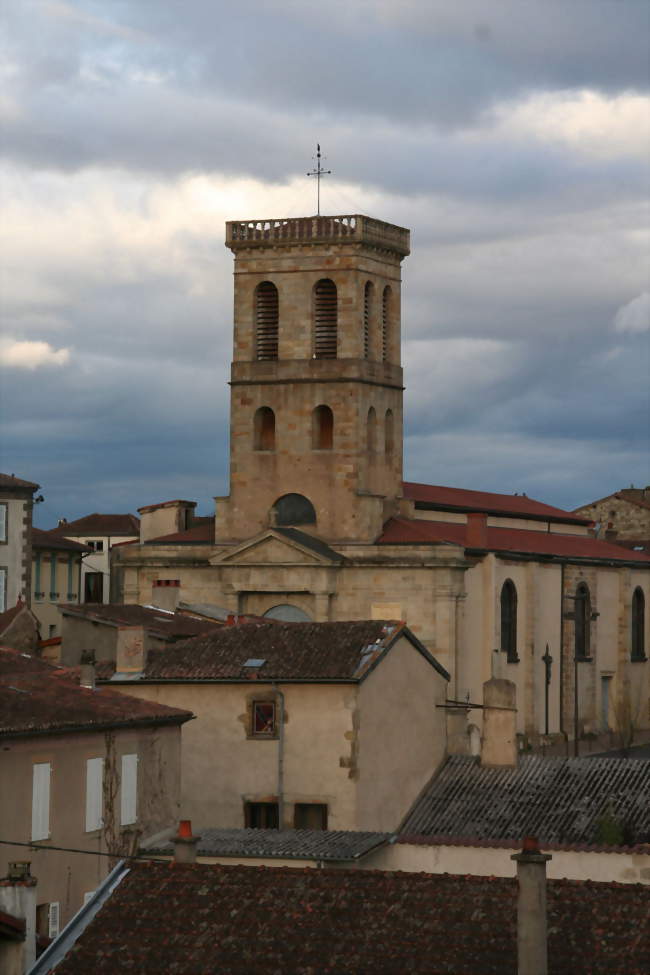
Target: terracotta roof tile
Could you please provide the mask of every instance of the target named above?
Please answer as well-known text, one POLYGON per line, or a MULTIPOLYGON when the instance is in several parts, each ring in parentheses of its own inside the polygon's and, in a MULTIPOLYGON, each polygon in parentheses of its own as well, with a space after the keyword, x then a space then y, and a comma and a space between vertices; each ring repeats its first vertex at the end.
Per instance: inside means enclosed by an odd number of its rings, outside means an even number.
POLYGON ((56 534, 51 531, 47 531, 32 527, 32 548, 70 551, 82 553, 91 550, 86 546, 56 534))
POLYGON ((474 511, 502 515, 512 515, 519 518, 539 519, 566 522, 577 524, 588 524, 589 522, 571 512, 551 506, 522 495, 510 495, 409 482, 403 482, 404 497, 423 507, 443 510, 474 511))
MULTIPOLYGON (((442 875, 341 869, 323 870, 292 868, 166 864, 135 862, 56 969, 56 975, 106 975, 128 970, 144 975, 165 972, 200 972, 205 975, 248 975, 265 972, 304 975, 329 972, 341 975, 416 973, 431 975, 516 975, 516 880, 509 878, 442 875)), ((645 975, 650 968, 650 886, 557 880, 547 882, 549 975, 645 975)))
POLYGON ((5 488, 30 489, 33 491, 40 487, 39 484, 18 478, 13 475, 9 475, 0 473, 0 488, 5 488))
POLYGON ((94 513, 57 526, 53 531, 61 535, 90 535, 109 536, 130 535, 139 536, 140 528, 140 520, 134 515, 129 513, 125 514, 110 514, 94 513))
POLYGON ((143 544, 215 544, 215 536, 214 517, 206 517, 205 519, 201 519, 199 524, 194 525, 188 529, 149 539, 143 544))
POLYGON ((82 729, 87 730, 162 724, 180 724, 190 719, 192 713, 101 688, 94 690, 84 688, 56 673, 56 668, 34 658, 0 647, 0 737, 28 736, 82 729))
MULTIPOLYGON (((521 529, 501 528, 487 526, 487 550, 510 553, 533 554, 570 559, 580 559, 600 561, 637 562, 650 565, 650 560, 645 553, 627 550, 623 552, 620 546, 588 536, 573 535, 521 529)), ((387 522, 378 540, 378 544, 426 544, 447 543, 466 546, 467 524, 462 524, 415 519, 393 518, 387 522)))

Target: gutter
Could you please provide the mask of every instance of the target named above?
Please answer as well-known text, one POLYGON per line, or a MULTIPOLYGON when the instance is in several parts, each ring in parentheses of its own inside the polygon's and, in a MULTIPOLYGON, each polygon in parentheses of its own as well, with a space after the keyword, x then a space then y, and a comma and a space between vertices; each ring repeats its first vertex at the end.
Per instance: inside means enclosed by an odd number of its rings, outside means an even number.
POLYGON ((45 729, 29 728, 22 730, 0 730, 0 741, 8 739, 67 734, 71 732, 84 732, 93 733, 120 728, 130 728, 147 727, 159 725, 179 725, 195 718, 194 714, 188 713, 188 717, 168 717, 141 719, 107 723, 57 726, 45 729))

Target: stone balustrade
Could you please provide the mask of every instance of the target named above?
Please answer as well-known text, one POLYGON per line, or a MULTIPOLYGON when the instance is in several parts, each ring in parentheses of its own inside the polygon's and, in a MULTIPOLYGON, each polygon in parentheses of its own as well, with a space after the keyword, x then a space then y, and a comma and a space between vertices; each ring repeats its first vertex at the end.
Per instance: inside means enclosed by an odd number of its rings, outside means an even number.
POLYGON ((261 220, 229 221, 226 225, 226 245, 232 249, 248 246, 262 246, 275 243, 331 243, 344 240, 370 244, 390 250, 404 256, 410 253, 410 234, 407 229, 362 215, 337 215, 261 220))

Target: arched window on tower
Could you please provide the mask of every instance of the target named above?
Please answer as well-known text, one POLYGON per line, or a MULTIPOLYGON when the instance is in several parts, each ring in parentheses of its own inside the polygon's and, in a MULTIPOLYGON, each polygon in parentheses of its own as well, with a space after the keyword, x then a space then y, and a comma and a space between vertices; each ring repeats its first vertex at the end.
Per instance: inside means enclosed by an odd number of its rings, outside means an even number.
POLYGON ((275 415, 272 409, 268 407, 261 407, 256 412, 254 416, 254 449, 260 451, 273 451, 275 448, 275 415))
POLYGON ((367 419, 367 451, 369 455, 373 455, 376 451, 376 425, 377 427, 376 413, 374 407, 371 407, 368 412, 367 419))
POLYGON ((316 512, 311 502, 304 496, 293 492, 282 496, 274 503, 273 507, 275 511, 275 523, 279 526, 291 526, 316 523, 316 512))
POLYGON ((500 601, 501 631, 501 650, 506 652, 508 662, 518 662, 519 658, 517 652, 517 593, 515 585, 511 580, 507 578, 502 587, 500 601))
POLYGON ((632 599, 631 614, 631 659, 634 661, 642 661, 646 660, 645 645, 645 599, 643 591, 639 586, 634 591, 632 599))
POLYGON ((385 286, 382 297, 382 317, 381 340, 381 355, 382 361, 387 361, 390 353, 391 333, 392 297, 392 290, 390 286, 385 286))
POLYGON ((337 287, 331 279, 320 279, 314 287, 313 298, 313 354, 315 358, 337 358, 337 321, 338 317, 337 304, 337 287))
POLYGON ((371 281, 365 283, 364 296, 363 331, 363 359, 370 359, 370 333, 373 309, 374 293, 374 287, 371 281))
POLYGON ((591 602, 589 588, 585 583, 580 583, 576 589, 575 604, 575 638, 574 642, 575 650, 575 656, 579 659, 587 659, 590 655, 590 644, 591 602))
POLYGON ((333 446, 333 434, 334 420, 332 411, 327 405, 320 405, 313 410, 312 417, 312 448, 318 450, 331 450, 333 446))
POLYGON ((386 411, 385 418, 385 453, 387 457, 391 457, 394 451, 394 417, 392 412, 390 409, 386 411))
POLYGON ((255 293, 256 349, 255 354, 257 360, 278 360, 278 315, 279 311, 278 290, 272 282, 264 281, 257 286, 255 293))

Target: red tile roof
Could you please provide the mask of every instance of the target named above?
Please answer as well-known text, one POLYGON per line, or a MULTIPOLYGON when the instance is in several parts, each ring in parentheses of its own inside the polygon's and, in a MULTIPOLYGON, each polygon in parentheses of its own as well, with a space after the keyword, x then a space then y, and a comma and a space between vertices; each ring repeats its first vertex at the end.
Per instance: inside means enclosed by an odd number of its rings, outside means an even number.
POLYGON ((60 525, 51 530, 60 535, 72 535, 79 536, 83 535, 116 536, 123 535, 139 537, 140 527, 140 520, 134 515, 129 513, 125 514, 110 514, 94 513, 60 525))
POLYGON ((71 730, 97 730, 111 728, 166 724, 180 724, 193 717, 190 712, 143 700, 103 688, 89 690, 57 674, 57 668, 42 661, 5 648, 0 648, 0 737, 30 737, 36 735, 64 733, 71 730))
POLYGON ((86 546, 61 536, 52 531, 47 531, 32 527, 32 548, 70 551, 83 553, 91 550, 86 546))
POLYGON ((131 604, 106 604, 86 603, 84 604, 59 604, 59 608, 64 616, 89 620, 111 626, 143 626, 145 630, 159 638, 171 641, 185 639, 223 628, 223 623, 182 613, 171 612, 154 607, 131 604))
MULTIPOLYGON (((634 562, 649 566, 650 558, 646 553, 627 550, 618 545, 598 540, 590 536, 580 536, 521 529, 499 528, 487 526, 487 550, 493 551, 550 557, 572 560, 634 562)), ((467 524, 452 523, 400 518, 393 518, 387 522, 377 544, 425 544, 448 543, 466 547, 467 524)))
POLYGON ((194 525, 190 528, 183 531, 157 537, 147 540, 146 544, 215 544, 215 517, 207 517, 195 520, 200 523, 194 525))
MULTIPOLYGON (((338 869, 314 869, 135 862, 56 968, 56 975, 107 975, 126 970, 148 975, 164 972, 241 975, 266 972, 302 975, 330 972, 342 975, 417 973, 421 975, 515 975, 517 967, 517 883, 511 878, 338 869)), ((641 885, 552 880, 547 885, 549 975, 646 975, 650 967, 650 887, 641 885)))
POLYGON ((0 614, 0 635, 4 633, 13 622, 19 614, 23 612, 26 608, 26 604, 19 600, 16 605, 0 614))
POLYGON ((589 521, 565 510, 553 507, 522 495, 510 495, 409 482, 403 482, 404 498, 414 501, 417 507, 442 510, 475 511, 498 515, 539 520, 548 520, 566 522, 576 524, 589 524, 589 521))
POLYGON ((40 487, 39 484, 18 478, 13 475, 9 475, 0 473, 0 488, 5 488, 30 489, 33 491, 40 487))

